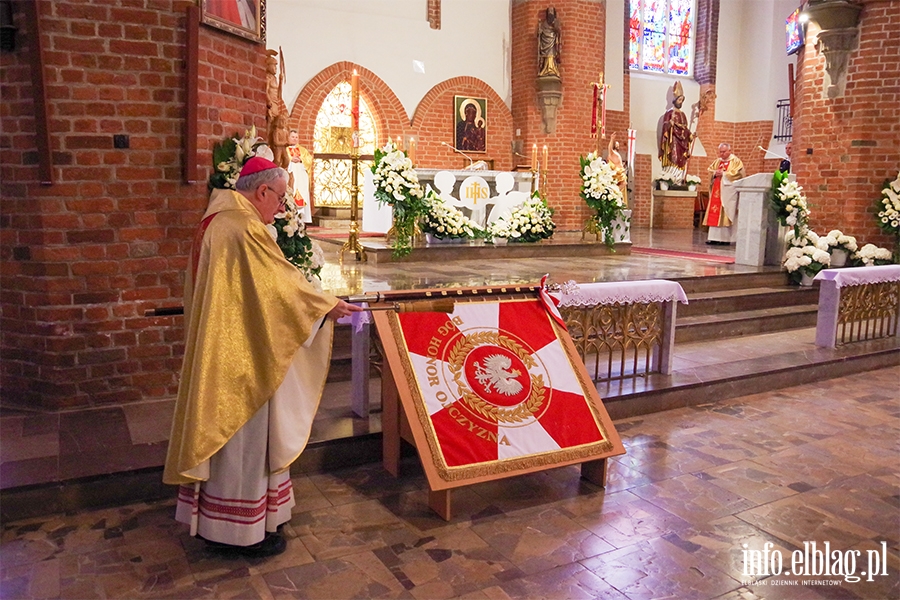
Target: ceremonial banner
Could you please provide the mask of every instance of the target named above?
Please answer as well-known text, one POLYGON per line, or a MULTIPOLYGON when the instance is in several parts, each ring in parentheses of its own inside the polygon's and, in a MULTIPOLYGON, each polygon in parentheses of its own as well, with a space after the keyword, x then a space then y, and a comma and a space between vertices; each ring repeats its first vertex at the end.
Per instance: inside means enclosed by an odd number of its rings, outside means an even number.
POLYGON ((409 395, 401 394, 410 424, 417 422, 429 452, 424 452, 418 436, 417 441, 424 464, 429 454, 437 475, 447 483, 594 460, 625 451, 564 328, 558 325, 539 298, 517 300, 457 302, 452 313, 414 312, 376 315, 380 335, 385 339, 384 320, 389 323, 391 336, 397 344, 402 370, 390 365, 399 389, 404 383, 409 395))

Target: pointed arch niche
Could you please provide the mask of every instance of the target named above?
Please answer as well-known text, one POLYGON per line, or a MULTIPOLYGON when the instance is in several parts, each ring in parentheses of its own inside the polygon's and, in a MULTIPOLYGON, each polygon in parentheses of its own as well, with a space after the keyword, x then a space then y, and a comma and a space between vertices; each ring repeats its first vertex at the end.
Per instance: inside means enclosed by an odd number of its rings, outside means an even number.
MULTIPOLYGON (((349 81, 345 80, 335 85, 325 98, 316 114, 313 136, 313 196, 318 207, 349 207, 352 163, 350 155, 351 145, 351 121, 350 116, 351 86, 349 81)), ((362 181, 364 170, 371 168, 378 137, 375 119, 365 99, 360 96, 360 142, 359 181, 362 181)))
MULTIPOLYGON (((409 119, 399 100, 392 90, 376 75, 364 67, 348 61, 342 61, 333 64, 319 72, 303 88, 295 99, 291 112, 290 122, 299 131, 300 143, 314 153, 314 159, 320 158, 316 138, 320 110, 326 106, 328 97, 343 83, 347 83, 346 103, 348 116, 349 112, 349 80, 354 68, 360 74, 360 92, 361 112, 365 105, 365 111, 371 117, 376 136, 375 145, 381 145, 390 137, 406 134, 409 126, 409 119)), ((318 173, 314 171, 314 202, 316 206, 343 206, 339 204, 328 204, 321 202, 315 189, 315 183, 318 173)), ((374 146, 368 150, 364 147, 362 158, 372 161, 374 146)), ((349 181, 349 159, 345 170, 349 181)), ((347 115, 346 126, 351 125, 347 115)))

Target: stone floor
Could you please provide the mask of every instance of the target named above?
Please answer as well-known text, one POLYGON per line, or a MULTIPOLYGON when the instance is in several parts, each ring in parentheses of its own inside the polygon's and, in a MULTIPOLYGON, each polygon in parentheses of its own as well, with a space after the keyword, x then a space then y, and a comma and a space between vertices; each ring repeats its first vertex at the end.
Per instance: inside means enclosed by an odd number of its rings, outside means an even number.
MULTIPOLYGON (((49 413, 36 412, 0 406, 0 489, 6 489, 160 466, 164 461, 174 403, 174 399, 157 399, 142 402, 49 413)), ((626 254, 589 258, 574 256, 564 260, 558 258, 502 259, 488 263, 471 261, 372 264, 351 262, 340 265, 336 251, 338 245, 323 243, 327 260, 323 274, 323 287, 336 294, 355 294, 374 291, 507 284, 537 284, 544 273, 550 273, 557 283, 572 280, 579 282, 630 280, 654 278, 697 277, 738 272, 756 272, 757 268, 672 257, 626 254)), ((368 419, 349 419, 349 386, 341 383, 329 385, 311 438, 314 442, 380 431, 379 415, 375 413, 368 419)), ((733 247, 705 246, 700 230, 662 230, 634 229, 633 245, 727 256, 734 256, 733 247)))
POLYGON ((5 598, 487 598, 552 598, 795 599, 840 598, 889 599, 900 595, 900 366, 802 386, 617 422, 628 453, 611 461, 609 486, 603 490, 579 479, 577 467, 562 468, 454 491, 454 520, 445 523, 426 507, 426 481, 414 459, 406 460, 402 477, 395 481, 376 464, 294 479, 298 505, 286 529, 288 552, 268 560, 221 559, 211 555, 174 520, 172 500, 7 523, 0 538, 0 597, 5 598), (828 576, 802 575, 792 575, 792 554, 812 543, 840 553, 849 576, 828 576), (746 570, 748 552, 763 552, 769 542, 768 556, 783 558, 782 575, 751 577, 746 570), (886 547, 886 576, 874 561, 886 547))

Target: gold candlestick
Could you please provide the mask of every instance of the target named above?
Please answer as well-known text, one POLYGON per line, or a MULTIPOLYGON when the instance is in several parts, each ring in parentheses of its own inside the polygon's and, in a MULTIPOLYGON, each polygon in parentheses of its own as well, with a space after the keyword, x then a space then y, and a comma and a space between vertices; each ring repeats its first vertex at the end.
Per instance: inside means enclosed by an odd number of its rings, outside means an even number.
POLYGON ((342 247, 340 251, 340 261, 343 262, 343 255, 345 251, 355 255, 356 261, 367 261, 367 256, 365 250, 361 245, 359 241, 359 233, 360 229, 358 220, 359 216, 358 194, 359 190, 358 181, 359 148, 351 148, 351 181, 350 192, 351 196, 349 237, 347 241, 342 247))
POLYGON ((349 233, 348 240, 341 248, 339 255, 341 264, 343 261, 343 255, 346 250, 355 255, 356 261, 367 261, 366 253, 359 241, 359 213, 358 196, 359 188, 358 184, 359 148, 359 81, 358 72, 354 70, 351 77, 351 128, 352 132, 351 149, 351 184, 350 188, 351 198, 351 209, 349 233))

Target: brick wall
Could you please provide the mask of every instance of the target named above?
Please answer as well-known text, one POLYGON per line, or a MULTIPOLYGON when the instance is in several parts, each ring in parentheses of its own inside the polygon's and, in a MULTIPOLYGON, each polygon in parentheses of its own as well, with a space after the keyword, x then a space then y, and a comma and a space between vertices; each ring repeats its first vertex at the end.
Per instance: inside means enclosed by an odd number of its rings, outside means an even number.
POLYGON ((328 93, 342 81, 348 80, 354 68, 360 74, 360 94, 368 106, 375 121, 379 145, 397 137, 415 136, 417 140, 417 165, 423 168, 461 168, 466 162, 464 158, 441 143, 453 144, 455 132, 454 109, 454 95, 474 96, 487 99, 486 153, 472 153, 474 160, 492 159, 496 169, 509 169, 513 168, 510 141, 513 137, 511 114, 505 103, 487 83, 474 77, 456 77, 440 83, 427 92, 418 105, 411 120, 393 90, 373 72, 349 62, 341 62, 330 66, 313 77, 302 89, 292 109, 290 120, 291 126, 297 128, 303 146, 312 149, 316 116, 328 93))
MULTIPOLYGON (((549 203, 557 212, 554 218, 560 230, 581 230, 590 212, 580 196, 579 157, 596 148, 597 140, 590 138, 590 122, 592 95, 591 84, 604 69, 605 47, 604 35, 606 19, 604 3, 584 0, 563 0, 552 3, 538 0, 513 0, 511 17, 512 43, 512 67, 511 74, 513 127, 522 131, 520 137, 527 152, 534 144, 549 147, 549 203), (539 102, 536 93, 536 78, 538 70, 536 29, 548 6, 556 8, 561 28, 562 52, 560 69, 563 95, 558 111, 556 129, 553 134, 544 134, 539 102)), ((623 144, 627 141, 626 132, 628 121, 626 112, 608 111, 608 132, 617 131, 623 144)))
MULTIPOLYGON (((2 54, 4 101, 1 106, 2 212, 0 219, 0 257, 2 261, 2 402, 56 409, 174 396, 181 359, 183 335, 180 318, 145 318, 145 308, 181 304, 184 266, 192 232, 206 204, 206 184, 181 184, 184 113, 185 8, 192 2, 124 0, 117 4, 59 0, 38 3, 43 36, 54 185, 39 185, 29 55, 36 49, 19 7, 14 15, 21 34, 16 52, 2 54), (113 134, 129 135, 130 149, 113 149, 113 134)), ((200 47, 198 159, 204 181, 209 172, 210 152, 215 140, 264 122, 264 47, 201 26, 200 47)))
POLYGON ((312 151, 316 116, 328 94, 342 81, 349 81, 354 68, 358 71, 360 96, 372 113, 379 138, 378 145, 386 143, 388 137, 395 138, 409 133, 409 119, 403 106, 395 94, 385 82, 374 73, 354 63, 343 61, 325 68, 315 76, 304 86, 291 110, 290 126, 298 130, 301 145, 312 151))
POLYGON ((896 178, 900 166, 900 37, 896 33, 900 26, 900 0, 864 0, 861 16, 858 48, 850 53, 845 92, 841 97, 829 99, 824 94, 825 58, 815 50, 816 27, 810 24, 806 45, 799 59, 795 94, 798 104, 794 122, 793 169, 806 193, 811 207, 811 226, 820 233, 836 228, 855 236, 861 242, 869 242, 891 248, 896 242, 878 230, 874 216, 883 180, 896 178))
POLYGON ((417 162, 420 167, 430 169, 450 167, 461 168, 469 161, 440 142, 455 145, 454 95, 487 98, 486 153, 467 153, 475 160, 493 160, 495 170, 512 170, 514 166, 511 145, 514 133, 512 115, 504 102, 487 83, 472 77, 457 77, 440 83, 429 90, 419 103, 413 116, 411 132, 419 139, 417 162))

